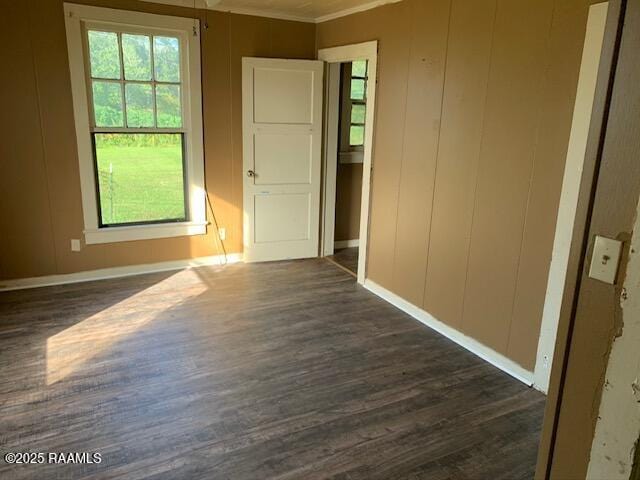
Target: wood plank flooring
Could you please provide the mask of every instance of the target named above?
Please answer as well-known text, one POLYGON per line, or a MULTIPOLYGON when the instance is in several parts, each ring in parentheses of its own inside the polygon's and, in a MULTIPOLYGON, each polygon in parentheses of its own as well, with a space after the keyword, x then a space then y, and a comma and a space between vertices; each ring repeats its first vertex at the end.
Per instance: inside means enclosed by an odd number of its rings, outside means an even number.
POLYGON ((335 262, 342 266, 351 272, 357 275, 358 261, 358 257, 359 247, 350 247, 336 250, 333 256, 328 257, 335 262))
POLYGON ((0 458, 0 479, 120 478, 125 479, 526 479, 533 477, 544 397, 425 327, 357 285, 352 277, 323 259, 300 261, 204 268, 55 287, 0 293, 0 454, 19 451, 44 452, 100 452, 103 461, 95 465, 8 465, 0 458))

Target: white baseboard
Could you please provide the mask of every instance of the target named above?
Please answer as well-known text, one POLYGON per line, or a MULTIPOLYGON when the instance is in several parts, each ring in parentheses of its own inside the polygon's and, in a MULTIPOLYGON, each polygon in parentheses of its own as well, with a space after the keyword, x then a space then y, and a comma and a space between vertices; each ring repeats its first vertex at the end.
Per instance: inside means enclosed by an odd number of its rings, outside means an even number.
MULTIPOLYGON (((0 280, 0 292, 57 285, 76 283, 90 281, 138 275, 148 273, 177 270, 194 267, 213 265, 221 265, 225 263, 225 255, 201 257, 189 259, 147 264, 108 268, 75 273, 45 276, 11 280, 0 280)), ((226 255, 226 264, 241 262, 244 256, 240 253, 226 255)))
POLYGON ((533 386, 533 373, 527 370, 513 361, 470 337, 436 319, 432 315, 398 296, 371 280, 367 279, 364 284, 365 288, 411 316, 422 323, 446 337, 530 387, 533 386))
POLYGON ((350 240, 346 240, 336 241, 334 243, 334 247, 335 249, 339 249, 355 247, 359 247, 359 239, 354 239, 350 240))
MULTIPOLYGON (((434 330, 529 386, 533 386, 533 373, 525 369, 508 358, 453 328, 441 322, 425 311, 398 296, 371 280, 367 279, 364 284, 365 288, 434 330)), ((148 273, 169 271, 202 266, 225 264, 225 259, 223 255, 181 260, 110 268, 74 273, 0 281, 0 292, 90 281, 138 275, 148 273)), ((227 264, 240 262, 244 258, 241 253, 227 255, 227 264)))

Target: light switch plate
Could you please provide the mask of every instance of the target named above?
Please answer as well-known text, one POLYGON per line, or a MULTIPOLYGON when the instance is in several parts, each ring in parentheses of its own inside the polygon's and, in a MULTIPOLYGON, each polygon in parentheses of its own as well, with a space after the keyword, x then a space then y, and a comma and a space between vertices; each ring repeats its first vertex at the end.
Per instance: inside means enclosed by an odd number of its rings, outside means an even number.
POLYGON ((79 252, 81 249, 81 243, 79 239, 71 239, 71 250, 75 252, 79 252))
POLYGON ((622 248, 622 242, 620 241, 600 236, 596 236, 594 245, 592 258, 589 273, 589 277, 610 284, 615 284, 622 248))

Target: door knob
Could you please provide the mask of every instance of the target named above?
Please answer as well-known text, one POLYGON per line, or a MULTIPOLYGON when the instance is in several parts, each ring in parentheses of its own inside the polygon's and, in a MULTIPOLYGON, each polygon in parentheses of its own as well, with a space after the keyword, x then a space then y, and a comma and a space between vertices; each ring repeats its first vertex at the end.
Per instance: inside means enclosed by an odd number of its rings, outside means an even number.
POLYGON ((247 172, 247 176, 250 177, 255 177, 255 172, 252 170, 248 170, 247 172))

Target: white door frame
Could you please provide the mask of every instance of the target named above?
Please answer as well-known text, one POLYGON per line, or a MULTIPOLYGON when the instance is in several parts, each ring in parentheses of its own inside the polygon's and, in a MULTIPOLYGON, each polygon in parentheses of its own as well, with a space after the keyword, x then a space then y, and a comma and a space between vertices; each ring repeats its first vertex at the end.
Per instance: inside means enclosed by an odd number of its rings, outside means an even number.
POLYGON ((366 277, 366 264, 368 245, 368 233, 370 206, 370 195, 373 141, 375 113, 375 99, 377 79, 377 63, 378 41, 371 41, 363 43, 320 49, 317 58, 329 64, 326 89, 325 136, 323 159, 324 184, 322 228, 321 257, 333 253, 335 215, 336 169, 333 165, 329 168, 329 152, 334 152, 337 156, 337 136, 334 128, 337 124, 338 116, 334 104, 332 108, 330 94, 334 93, 335 85, 332 85, 331 64, 350 62, 357 60, 368 60, 367 104, 365 126, 363 170, 360 223, 357 281, 363 285, 366 277))
POLYGON ((548 392, 553 359, 567 271, 581 183, 597 83, 609 2, 590 5, 574 108, 572 124, 569 138, 563 182, 559 204, 551 262, 549 271, 534 373, 534 385, 539 391, 548 392))

